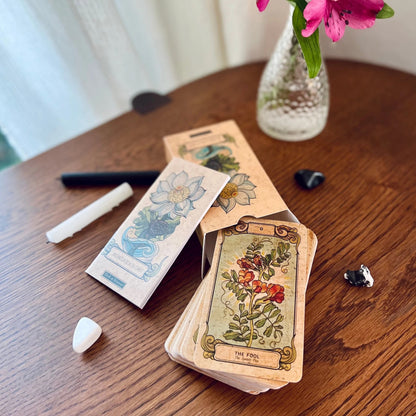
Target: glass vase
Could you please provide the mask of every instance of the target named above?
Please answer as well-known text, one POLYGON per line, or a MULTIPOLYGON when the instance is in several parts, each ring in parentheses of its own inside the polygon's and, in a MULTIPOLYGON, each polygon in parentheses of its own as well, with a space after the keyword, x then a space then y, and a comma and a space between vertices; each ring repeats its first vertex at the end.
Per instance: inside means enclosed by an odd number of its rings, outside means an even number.
POLYGON ((258 90, 257 103, 257 121, 261 130, 272 138, 290 141, 298 141, 305 140, 315 137, 322 131, 326 124, 329 108, 329 85, 324 61, 318 75, 314 78, 309 78, 307 67, 300 45, 293 30, 292 21, 293 6, 291 6, 289 18, 281 36, 277 43, 273 53, 263 72, 258 90))

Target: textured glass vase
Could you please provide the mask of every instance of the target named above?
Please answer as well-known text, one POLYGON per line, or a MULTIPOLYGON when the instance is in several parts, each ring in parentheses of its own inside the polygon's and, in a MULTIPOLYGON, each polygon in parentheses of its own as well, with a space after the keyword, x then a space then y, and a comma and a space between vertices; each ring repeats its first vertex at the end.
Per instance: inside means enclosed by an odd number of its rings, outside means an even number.
POLYGON ((309 78, 307 67, 303 55, 292 26, 292 16, 293 8, 291 8, 288 21, 271 57, 264 70, 260 82, 257 99, 257 122, 262 131, 273 138, 289 141, 307 140, 316 136, 322 131, 326 124, 329 108, 329 85, 324 62, 319 73, 315 78, 309 78))

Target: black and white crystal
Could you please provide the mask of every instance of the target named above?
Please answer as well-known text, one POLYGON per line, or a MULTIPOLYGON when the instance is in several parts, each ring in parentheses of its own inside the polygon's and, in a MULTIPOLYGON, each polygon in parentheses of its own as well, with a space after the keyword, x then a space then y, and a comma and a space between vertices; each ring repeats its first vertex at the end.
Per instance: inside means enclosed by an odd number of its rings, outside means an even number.
POLYGON ((353 271, 347 270, 347 271, 344 275, 344 277, 351 285, 356 286, 362 286, 371 287, 373 286, 374 280, 369 270, 365 265, 361 265, 360 269, 357 271, 353 271))
POLYGON ((325 178, 324 174, 322 172, 305 169, 301 169, 295 173, 294 177, 296 181, 302 188, 307 189, 312 189, 324 182, 325 178))

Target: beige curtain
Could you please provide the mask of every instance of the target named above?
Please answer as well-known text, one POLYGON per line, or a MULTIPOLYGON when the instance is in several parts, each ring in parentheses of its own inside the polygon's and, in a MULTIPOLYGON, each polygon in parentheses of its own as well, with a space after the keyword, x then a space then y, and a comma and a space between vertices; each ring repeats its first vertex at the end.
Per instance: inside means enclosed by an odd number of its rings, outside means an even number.
MULTIPOLYGON (((141 92, 151 90, 166 93, 188 82, 224 68, 268 58, 287 18, 289 8, 286 0, 271 0, 265 12, 259 13, 253 0, 5 0, 0 0, 0 14, 2 21, 0 28, 0 126, 23 159, 29 158, 129 110, 131 98, 141 92)), ((413 52, 416 32, 412 19, 416 11, 416 3, 411 0, 390 0, 389 4, 396 10, 396 16, 392 19, 376 23, 376 27, 366 31, 349 31, 338 44, 333 45, 321 35, 324 56, 344 57, 396 67, 416 73, 416 56, 413 52)))

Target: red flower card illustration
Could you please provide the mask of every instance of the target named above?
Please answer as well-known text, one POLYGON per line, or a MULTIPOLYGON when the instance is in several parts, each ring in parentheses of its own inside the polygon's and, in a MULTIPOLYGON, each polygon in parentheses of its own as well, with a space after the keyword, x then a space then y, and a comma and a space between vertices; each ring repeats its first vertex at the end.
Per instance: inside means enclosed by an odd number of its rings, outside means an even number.
POLYGON ((291 371, 298 359, 295 338, 303 343, 303 317, 297 316, 300 311, 297 302, 297 289, 299 285, 299 276, 305 276, 306 244, 299 253, 302 239, 306 240, 304 230, 282 223, 252 219, 225 230, 219 238, 222 239, 208 284, 210 288, 207 292, 211 297, 207 300, 202 315, 199 342, 195 355, 195 359, 199 366, 220 371, 232 371, 242 374, 252 374, 267 378, 282 378, 282 372, 293 372, 288 378, 295 382, 299 377, 302 364, 297 365, 298 370, 291 371))

